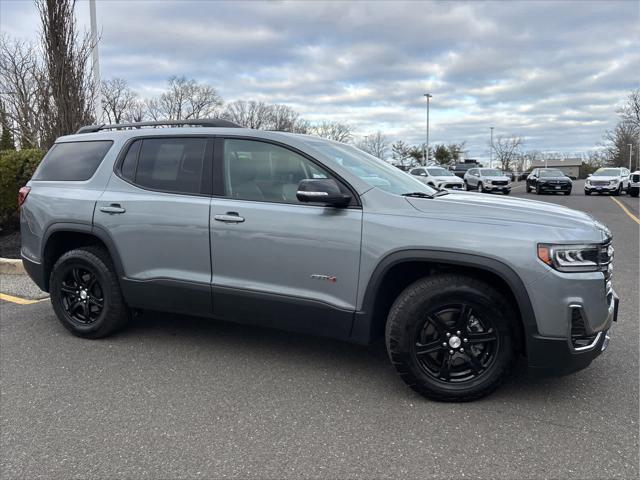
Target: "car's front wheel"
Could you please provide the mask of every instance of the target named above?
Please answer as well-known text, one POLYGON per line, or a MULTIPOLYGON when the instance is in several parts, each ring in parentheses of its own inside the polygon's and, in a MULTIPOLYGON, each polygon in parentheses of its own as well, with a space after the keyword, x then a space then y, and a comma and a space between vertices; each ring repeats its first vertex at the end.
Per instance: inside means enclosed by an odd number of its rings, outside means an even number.
POLYGON ((85 338, 100 338, 115 332, 126 324, 129 318, 129 311, 121 292, 117 276, 108 253, 102 247, 90 246, 72 250, 62 255, 54 265, 50 278, 50 296, 54 311, 63 326, 76 335, 85 338))
POLYGON ((484 193, 484 187, 482 182, 479 182, 477 188, 479 192, 480 193, 484 193))
POLYGON ((511 330, 515 315, 510 305, 502 295, 488 284, 475 278, 453 274, 441 274, 416 281, 401 293, 391 308, 386 325, 386 343, 389 356, 398 373, 408 386, 428 398, 441 401, 470 401, 489 394, 501 384, 510 369, 514 356, 511 330))
POLYGON ((640 192, 640 188, 636 187, 630 187, 629 190, 629 195, 633 197, 638 197, 640 192))

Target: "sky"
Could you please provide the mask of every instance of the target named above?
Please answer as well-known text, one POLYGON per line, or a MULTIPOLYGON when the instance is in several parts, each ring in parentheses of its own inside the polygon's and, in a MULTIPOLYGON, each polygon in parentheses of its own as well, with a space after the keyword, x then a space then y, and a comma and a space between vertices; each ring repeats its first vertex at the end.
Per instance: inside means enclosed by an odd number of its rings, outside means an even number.
MULTIPOLYGON (((467 157, 487 158, 491 125, 495 136, 519 135, 524 138, 524 150, 583 152, 595 148, 606 130, 616 126, 616 109, 633 88, 638 88, 640 73, 640 1, 560 1, 434 2, 334 1, 258 2, 97 0, 101 78, 123 78, 144 97, 160 93, 171 75, 182 75, 213 85, 227 102, 240 99, 288 104, 310 121, 332 120, 351 124, 359 136, 381 131, 391 141, 424 142, 426 137, 426 91, 433 95, 430 104, 430 143, 467 142, 467 157)), ((30 0, 4 0, 0 1, 0 28, 11 37, 36 40, 40 28, 35 7, 30 0)), ((89 28, 89 2, 80 0, 75 10, 80 28, 89 28)))

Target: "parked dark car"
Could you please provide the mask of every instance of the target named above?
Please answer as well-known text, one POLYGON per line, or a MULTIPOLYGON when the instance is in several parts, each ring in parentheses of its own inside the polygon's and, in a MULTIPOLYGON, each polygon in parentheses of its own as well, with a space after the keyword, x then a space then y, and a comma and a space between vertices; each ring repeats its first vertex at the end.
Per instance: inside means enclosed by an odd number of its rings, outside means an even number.
POLYGON ((519 173, 518 179, 519 181, 523 181, 527 179, 528 176, 532 173, 533 169, 534 168, 529 168, 521 173, 520 175, 519 173))
POLYGON ((525 188, 527 192, 533 191, 537 194, 546 193, 563 193, 570 196, 572 188, 572 180, 561 171, 557 169, 534 169, 527 178, 525 188))
POLYGON ((469 169, 473 168, 477 168, 481 166, 481 165, 475 162, 466 162, 464 163, 458 163, 451 166, 449 170, 455 175, 463 179, 469 169))

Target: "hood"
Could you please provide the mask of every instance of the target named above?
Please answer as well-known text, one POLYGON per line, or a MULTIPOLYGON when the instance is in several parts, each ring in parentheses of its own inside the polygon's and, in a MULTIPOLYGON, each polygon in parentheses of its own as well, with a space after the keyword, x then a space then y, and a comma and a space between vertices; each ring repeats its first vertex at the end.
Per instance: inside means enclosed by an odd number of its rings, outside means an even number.
POLYGON ((551 203, 508 197, 497 197, 464 192, 453 193, 432 199, 426 199, 407 197, 407 201, 415 208, 430 215, 474 222, 496 224, 513 223, 511 222, 566 228, 585 228, 602 230, 597 224, 594 218, 584 212, 551 203))
POLYGON ((481 178, 492 181, 509 181, 512 179, 511 178, 505 175, 497 176, 482 176, 481 174, 481 178))
POLYGON ((446 182, 453 182, 462 183, 462 179, 459 177, 455 175, 447 175, 445 176, 434 176, 430 177, 431 179, 436 181, 439 182, 445 181, 446 182))
POLYGON ((619 181, 621 177, 615 176, 592 176, 588 178, 587 177, 587 181, 610 181, 614 180, 619 181))
POLYGON ((560 180, 567 181, 571 181, 571 179, 569 177, 565 176, 552 176, 548 177, 539 177, 538 180, 543 182, 546 181, 556 181, 560 180))

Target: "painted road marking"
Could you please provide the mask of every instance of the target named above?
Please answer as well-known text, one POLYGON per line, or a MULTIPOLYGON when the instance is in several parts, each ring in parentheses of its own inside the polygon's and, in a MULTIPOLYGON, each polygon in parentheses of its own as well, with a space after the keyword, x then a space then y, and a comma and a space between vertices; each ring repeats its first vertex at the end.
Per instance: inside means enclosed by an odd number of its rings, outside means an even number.
POLYGON ((17 304, 23 305, 27 305, 37 303, 47 300, 49 298, 45 298, 36 300, 22 298, 2 293, 0 293, 0 300, 3 300, 17 304))
POLYGON ((631 213, 624 204, 615 198, 613 197, 608 197, 612 200, 627 214, 630 218, 638 224, 640 224, 640 219, 631 213))

